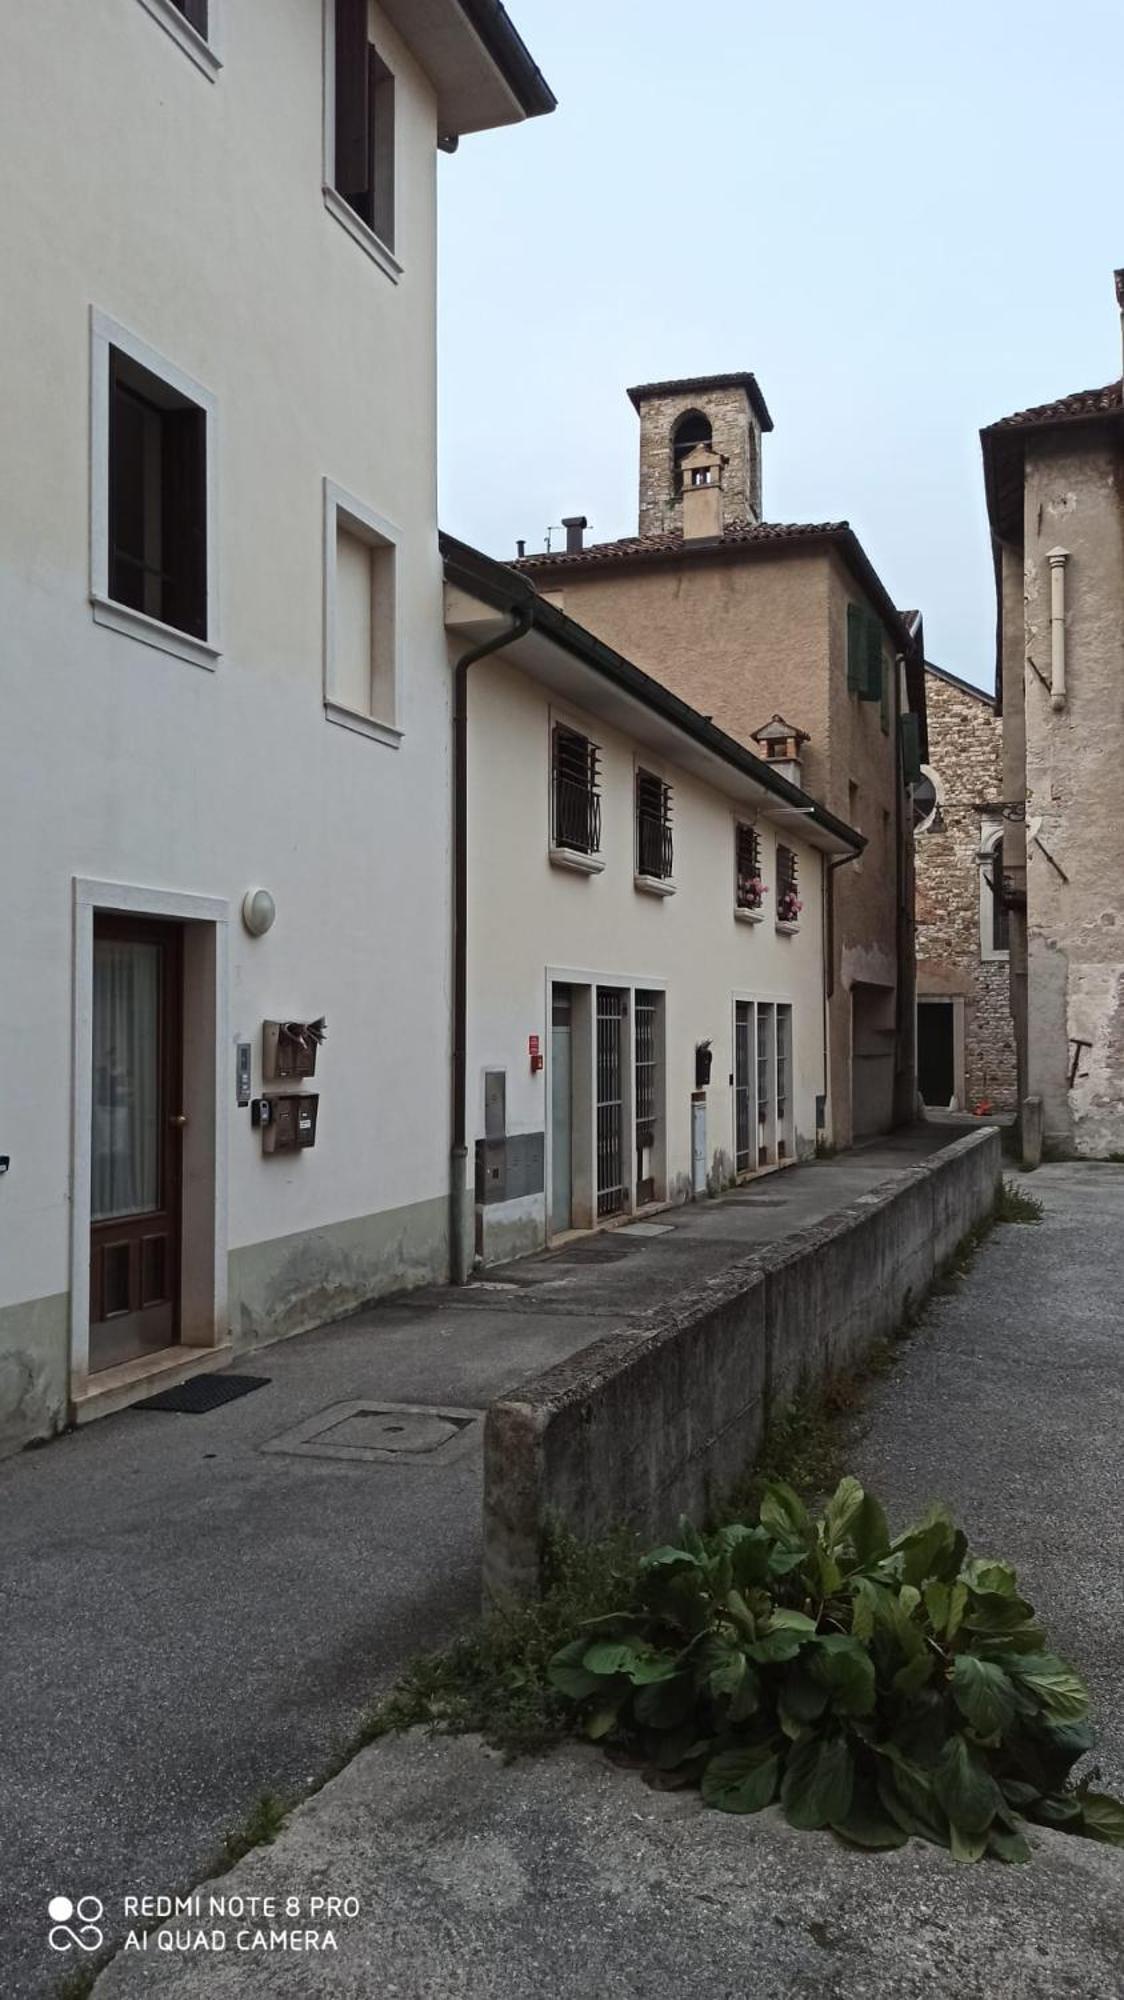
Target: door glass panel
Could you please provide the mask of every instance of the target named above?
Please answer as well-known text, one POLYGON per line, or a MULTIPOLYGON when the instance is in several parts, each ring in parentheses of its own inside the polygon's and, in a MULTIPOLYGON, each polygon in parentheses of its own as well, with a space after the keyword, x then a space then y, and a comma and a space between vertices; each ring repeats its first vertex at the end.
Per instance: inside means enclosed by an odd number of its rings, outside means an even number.
POLYGON ((159 1207, 160 1107, 159 1064, 160 947, 156 944, 94 940, 92 1168, 91 1211, 93 1220, 148 1212, 159 1207))

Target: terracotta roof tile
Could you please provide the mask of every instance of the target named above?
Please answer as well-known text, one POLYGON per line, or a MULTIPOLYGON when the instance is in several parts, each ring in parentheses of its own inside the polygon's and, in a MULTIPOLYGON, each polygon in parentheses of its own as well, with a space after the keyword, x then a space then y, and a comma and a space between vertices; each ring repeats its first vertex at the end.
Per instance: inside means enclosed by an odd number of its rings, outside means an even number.
POLYGON ((849 525, 846 521, 824 523, 761 523, 735 522, 727 524, 721 537, 703 538, 686 542, 680 529, 589 545, 569 555, 565 550, 538 553, 515 561, 511 567, 521 571, 584 565, 595 566, 650 556, 669 556, 713 550, 718 547, 767 545, 828 537, 846 533, 849 525))
POLYGON ((992 431, 1047 425, 1053 422, 1063 422, 1069 419, 1111 414, 1124 408, 1121 379, 1100 388, 1077 392, 1042 405, 1023 410, 997 420, 985 429, 992 431))

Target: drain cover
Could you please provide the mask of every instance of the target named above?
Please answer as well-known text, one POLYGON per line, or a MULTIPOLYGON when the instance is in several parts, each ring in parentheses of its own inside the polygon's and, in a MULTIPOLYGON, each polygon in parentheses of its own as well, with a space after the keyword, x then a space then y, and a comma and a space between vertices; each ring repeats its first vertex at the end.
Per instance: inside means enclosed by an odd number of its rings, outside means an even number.
POLYGON ((288 1432, 259 1447, 264 1452, 372 1462, 390 1462, 403 1459, 430 1460, 438 1457, 444 1462, 460 1455, 474 1443, 482 1412, 475 1410, 403 1405, 362 1399, 329 1407, 288 1432))
POLYGON ((669 1233, 674 1233, 675 1225, 650 1222, 639 1222, 623 1226, 615 1232, 618 1236, 638 1238, 654 1238, 669 1233))

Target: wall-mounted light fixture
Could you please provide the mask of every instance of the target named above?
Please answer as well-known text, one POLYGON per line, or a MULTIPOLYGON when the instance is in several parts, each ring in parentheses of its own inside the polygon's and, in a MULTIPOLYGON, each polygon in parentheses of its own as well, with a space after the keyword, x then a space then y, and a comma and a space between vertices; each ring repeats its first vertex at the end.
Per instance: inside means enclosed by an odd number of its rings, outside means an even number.
POLYGON ((276 917, 276 904, 269 890, 259 887, 249 889, 243 899, 241 911, 244 927, 251 936, 258 937, 265 935, 272 927, 276 917))

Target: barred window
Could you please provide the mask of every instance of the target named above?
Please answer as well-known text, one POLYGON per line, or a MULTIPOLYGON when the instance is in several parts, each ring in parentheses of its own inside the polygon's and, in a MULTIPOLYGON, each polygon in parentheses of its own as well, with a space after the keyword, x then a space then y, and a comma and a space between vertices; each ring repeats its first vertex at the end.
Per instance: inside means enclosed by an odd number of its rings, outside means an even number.
POLYGON ((778 843, 776 854, 776 919, 777 923, 798 924, 802 905, 798 891, 797 857, 790 848, 778 843))
POLYGON ((735 832, 736 862, 736 909, 755 911, 761 908, 766 892, 761 870, 760 838, 755 828, 748 824, 738 823, 735 832))
POLYGON ((553 732, 552 804, 553 845, 588 854, 599 853, 601 839, 601 803, 599 791, 599 748, 580 732, 556 723, 553 732))
POLYGON ((636 818, 636 867, 639 874, 656 879, 670 879, 673 869, 673 846, 671 800, 671 789, 658 775, 639 767, 636 774, 635 804, 636 818))

